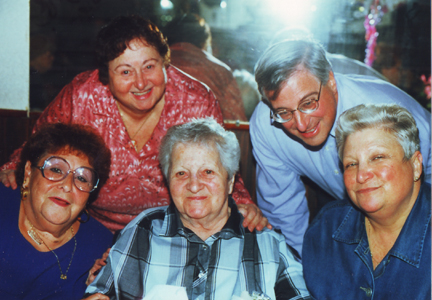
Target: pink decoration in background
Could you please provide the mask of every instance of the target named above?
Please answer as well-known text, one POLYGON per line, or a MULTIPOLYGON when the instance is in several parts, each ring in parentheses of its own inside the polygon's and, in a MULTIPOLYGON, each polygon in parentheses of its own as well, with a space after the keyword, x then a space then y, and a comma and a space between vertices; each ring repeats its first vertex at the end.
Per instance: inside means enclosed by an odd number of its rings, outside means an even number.
POLYGON ((371 67, 376 57, 375 54, 375 50, 377 38, 379 34, 376 29, 376 25, 380 22, 383 15, 387 10, 387 8, 385 5, 384 7, 380 5, 380 0, 374 0, 372 5, 371 5, 369 14, 365 18, 364 26, 366 31, 365 36, 367 43, 365 54, 365 58, 364 63, 371 67))
POLYGON ((431 74, 427 80, 425 75, 421 75, 421 79, 423 82, 425 86, 424 88, 424 92, 426 95, 427 99, 431 99, 431 74))

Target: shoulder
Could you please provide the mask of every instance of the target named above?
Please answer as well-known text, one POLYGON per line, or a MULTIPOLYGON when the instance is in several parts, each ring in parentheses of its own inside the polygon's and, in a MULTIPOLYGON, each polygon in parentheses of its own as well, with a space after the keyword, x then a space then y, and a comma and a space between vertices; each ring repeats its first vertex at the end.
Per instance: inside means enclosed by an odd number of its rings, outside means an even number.
POLYGON ((71 83, 78 86, 81 86, 85 84, 102 85, 102 84, 99 80, 99 74, 98 70, 89 70, 84 72, 83 72, 74 77, 74 78, 71 83))
POLYGON ((188 93, 205 96, 211 92, 208 86, 192 77, 191 76, 172 65, 167 67, 167 75, 168 79, 167 84, 167 93, 174 93, 175 91, 188 93))
POLYGON ((335 230, 343 221, 346 217, 346 215, 353 207, 349 200, 345 199, 346 200, 339 200, 333 201, 325 205, 320 211, 309 226, 306 232, 305 237, 306 239, 306 235, 311 236, 325 229, 330 230, 335 230))
POLYGON ((1 182, 0 184, 0 200, 2 204, 2 207, 0 211, 0 223, 7 223, 14 217, 18 216, 20 204, 20 189, 18 188, 14 190, 10 188, 5 187, 1 182))
POLYGON ((125 227, 123 231, 126 231, 131 229, 135 230, 135 228, 140 227, 142 227, 146 229, 150 229, 151 225, 152 225, 153 221, 163 221, 165 217, 166 211, 168 207, 169 206, 162 206, 160 207, 156 207, 147 209, 142 212, 133 220, 125 227))
POLYGON ((106 247, 111 245, 113 241, 113 234, 104 226, 99 222, 93 218, 89 218, 91 219, 86 223, 82 223, 80 226, 79 234, 78 238, 82 239, 94 245, 100 245, 101 247, 106 249, 106 247))

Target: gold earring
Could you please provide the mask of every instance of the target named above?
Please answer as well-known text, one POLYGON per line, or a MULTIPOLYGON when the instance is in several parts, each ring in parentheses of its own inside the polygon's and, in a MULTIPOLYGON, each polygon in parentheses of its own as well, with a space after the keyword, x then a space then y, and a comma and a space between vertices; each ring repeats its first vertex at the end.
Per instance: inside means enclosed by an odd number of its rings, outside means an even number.
POLYGON ((29 193, 27 188, 21 188, 21 199, 24 200, 28 197, 28 193, 29 193))

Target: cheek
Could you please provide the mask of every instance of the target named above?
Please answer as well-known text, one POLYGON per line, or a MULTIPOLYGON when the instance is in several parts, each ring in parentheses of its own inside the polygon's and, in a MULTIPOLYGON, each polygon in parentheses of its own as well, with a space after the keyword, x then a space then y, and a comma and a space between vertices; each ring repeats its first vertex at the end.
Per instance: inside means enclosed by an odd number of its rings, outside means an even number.
POLYGON ((147 79, 152 82, 153 82, 154 85, 163 89, 165 88, 165 79, 163 71, 161 70, 162 71, 158 72, 149 78, 147 79))
POLYGON ((350 193, 350 192, 353 188, 353 187, 356 182, 356 176, 355 172, 351 171, 345 171, 344 174, 343 179, 344 177, 344 182, 347 192, 350 193))
POLYGON ((117 79, 113 79, 111 80, 110 81, 110 88, 111 92, 115 95, 117 94, 128 93, 132 85, 132 81, 123 80, 117 79))

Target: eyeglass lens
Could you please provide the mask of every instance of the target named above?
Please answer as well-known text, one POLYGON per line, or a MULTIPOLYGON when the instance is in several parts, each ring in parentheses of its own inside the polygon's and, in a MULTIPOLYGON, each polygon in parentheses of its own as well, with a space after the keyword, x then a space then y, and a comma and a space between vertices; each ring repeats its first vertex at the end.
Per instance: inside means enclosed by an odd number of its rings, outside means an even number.
POLYGON ((42 171, 45 178, 54 181, 58 181, 62 180, 67 177, 70 172, 74 172, 74 183, 79 190, 89 192, 95 188, 97 177, 95 173, 92 169, 84 167, 77 168, 75 171, 71 171, 69 165, 66 161, 61 158, 56 157, 52 157, 45 161, 42 171))

